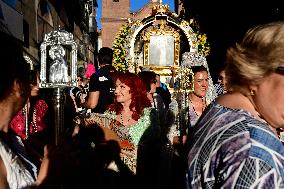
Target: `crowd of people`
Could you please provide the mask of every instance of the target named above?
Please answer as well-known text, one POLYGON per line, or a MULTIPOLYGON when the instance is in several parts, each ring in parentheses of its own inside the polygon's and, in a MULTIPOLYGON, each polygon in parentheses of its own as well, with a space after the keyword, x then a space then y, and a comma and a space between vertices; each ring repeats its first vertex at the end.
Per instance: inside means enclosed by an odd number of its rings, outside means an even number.
POLYGON ((9 35, 1 32, 0 39, 4 52, 0 53, 0 58, 3 63, 0 75, 0 166, 0 189, 35 188, 148 188, 179 189, 202 188, 284 188, 284 149, 279 132, 284 125, 283 111, 284 61, 284 22, 275 22, 256 26, 247 31, 243 39, 227 50, 225 64, 220 71, 217 83, 213 87, 208 66, 203 64, 189 65, 193 75, 192 82, 193 89, 186 93, 174 92, 169 87, 178 86, 179 79, 173 69, 170 86, 162 82, 159 74, 144 68, 138 73, 122 72, 116 71, 112 65, 113 59, 113 50, 106 47, 100 49, 98 54, 99 68, 88 79, 81 75, 77 77, 78 86, 65 92, 65 118, 65 131, 59 144, 53 145, 53 137, 52 109, 46 96, 39 95, 39 69, 35 68, 31 70, 22 55, 23 51, 21 44, 9 35), (208 98, 209 90, 215 87, 216 96, 208 98))

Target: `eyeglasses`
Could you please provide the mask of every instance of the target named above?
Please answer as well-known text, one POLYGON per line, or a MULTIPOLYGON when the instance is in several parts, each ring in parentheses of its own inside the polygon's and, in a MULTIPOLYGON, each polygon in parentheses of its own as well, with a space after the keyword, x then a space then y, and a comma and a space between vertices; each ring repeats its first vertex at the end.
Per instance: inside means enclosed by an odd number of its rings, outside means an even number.
POLYGON ((284 67, 280 66, 276 68, 275 72, 279 74, 284 75, 284 67))

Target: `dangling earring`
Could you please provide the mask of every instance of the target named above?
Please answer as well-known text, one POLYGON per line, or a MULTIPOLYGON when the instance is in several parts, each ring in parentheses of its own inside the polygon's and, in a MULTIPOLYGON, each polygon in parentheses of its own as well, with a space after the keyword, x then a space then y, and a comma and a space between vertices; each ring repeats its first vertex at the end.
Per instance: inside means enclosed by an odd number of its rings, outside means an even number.
POLYGON ((255 95, 255 91, 251 89, 250 91, 250 95, 253 96, 255 95))

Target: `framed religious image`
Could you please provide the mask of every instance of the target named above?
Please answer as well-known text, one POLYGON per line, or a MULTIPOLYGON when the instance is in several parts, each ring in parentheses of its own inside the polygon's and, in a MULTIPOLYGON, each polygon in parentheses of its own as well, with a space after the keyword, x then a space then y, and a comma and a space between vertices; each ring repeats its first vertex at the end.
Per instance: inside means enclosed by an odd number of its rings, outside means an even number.
POLYGON ((162 23, 157 27, 150 27, 145 30, 143 34, 144 46, 144 67, 149 67, 153 70, 157 70, 164 69, 168 70, 172 67, 179 67, 180 38, 179 32, 175 29, 169 26, 167 26, 162 23))
POLYGON ((149 50, 149 65, 156 66, 173 66, 174 64, 174 41, 174 37, 171 35, 152 35, 151 37, 150 35, 149 50))
POLYGON ((77 85, 77 45, 73 38, 73 34, 67 32, 63 30, 56 30, 44 35, 45 36, 44 40, 40 46, 41 56, 40 83, 40 88, 49 88, 68 87, 72 87, 77 85))

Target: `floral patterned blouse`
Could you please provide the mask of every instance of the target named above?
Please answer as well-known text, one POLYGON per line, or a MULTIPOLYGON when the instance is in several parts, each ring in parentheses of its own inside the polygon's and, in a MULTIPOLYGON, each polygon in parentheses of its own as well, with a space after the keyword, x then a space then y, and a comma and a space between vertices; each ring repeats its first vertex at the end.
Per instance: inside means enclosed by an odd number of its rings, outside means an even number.
POLYGON ((120 123, 116 121, 116 116, 115 112, 111 112, 107 111, 104 114, 92 113, 91 117, 93 118, 95 122, 104 127, 110 128, 111 130, 115 132, 119 139, 120 144, 121 148, 121 159, 128 167, 133 173, 136 173, 137 159, 137 155, 138 147, 143 141, 141 140, 142 136, 144 141, 144 137, 146 140, 157 139, 160 137, 160 127, 158 119, 158 115, 157 111, 153 108, 145 108, 142 115, 138 120, 136 124, 126 127, 120 123), (105 118, 111 119, 106 125, 105 118))

